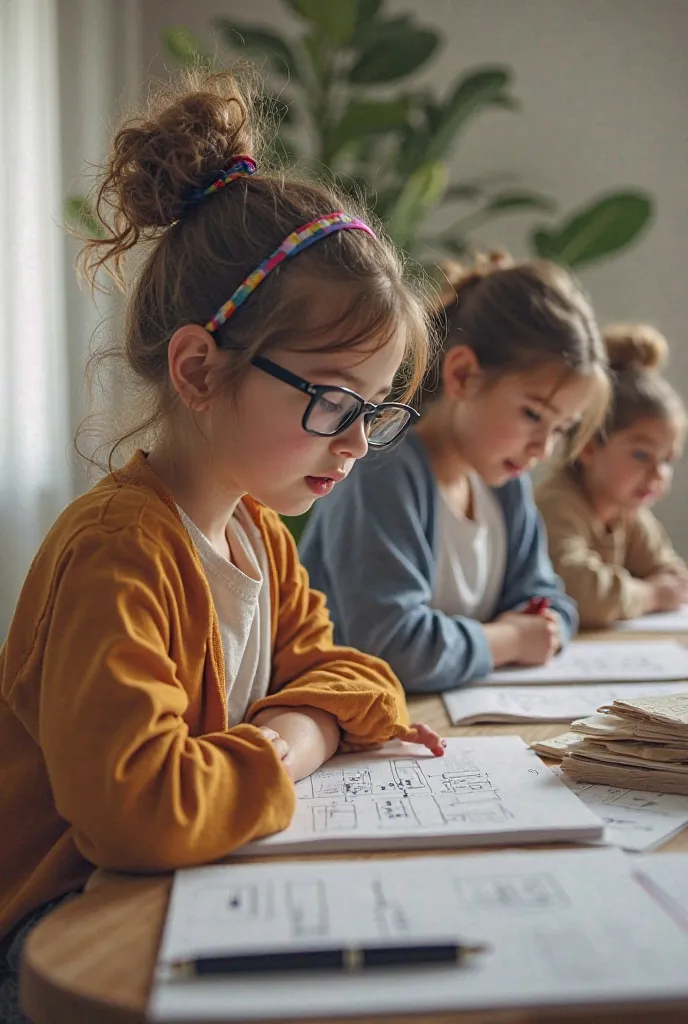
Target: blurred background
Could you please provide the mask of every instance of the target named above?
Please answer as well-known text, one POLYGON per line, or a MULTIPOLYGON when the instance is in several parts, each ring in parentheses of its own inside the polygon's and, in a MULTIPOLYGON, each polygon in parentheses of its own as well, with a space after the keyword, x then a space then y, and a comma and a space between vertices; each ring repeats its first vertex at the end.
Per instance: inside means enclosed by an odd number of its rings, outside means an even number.
MULTIPOLYGON (((688 2, 680 0, 359 0, 66 0, 0 0, 0 231, 0 639, 4 634, 31 557, 57 513, 89 483, 83 462, 74 454, 72 438, 85 410, 84 369, 90 347, 118 331, 118 301, 78 287, 73 266, 78 247, 63 226, 89 226, 87 170, 102 158, 116 118, 142 96, 151 78, 168 76, 190 61, 221 67, 240 54, 256 60, 270 84, 280 155, 322 174, 337 173, 344 185, 365 194, 398 243, 431 270, 438 257, 462 257, 479 248, 506 248, 516 257, 547 256, 572 267, 592 296, 599 320, 646 320, 663 330, 671 344, 670 378, 688 394, 688 348, 684 342, 688 253, 688 60, 688 2)), ((657 509, 681 554, 688 556, 685 491, 688 475, 679 465, 671 496, 657 509)), ((111 406, 123 400, 114 386, 101 396, 111 406)))

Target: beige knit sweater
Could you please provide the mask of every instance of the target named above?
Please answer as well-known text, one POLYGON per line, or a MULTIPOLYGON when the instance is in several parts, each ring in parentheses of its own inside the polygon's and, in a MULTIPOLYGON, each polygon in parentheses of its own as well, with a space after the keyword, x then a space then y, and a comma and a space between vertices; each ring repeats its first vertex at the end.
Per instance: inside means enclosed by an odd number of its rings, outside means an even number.
POLYGON ((536 500, 547 529, 550 556, 556 571, 563 579, 567 592, 578 604, 581 628, 598 628, 642 614, 644 606, 642 589, 637 582, 663 568, 685 565, 673 548, 664 529, 648 508, 620 518, 608 528, 598 521, 574 469, 562 467, 536 488, 536 500))

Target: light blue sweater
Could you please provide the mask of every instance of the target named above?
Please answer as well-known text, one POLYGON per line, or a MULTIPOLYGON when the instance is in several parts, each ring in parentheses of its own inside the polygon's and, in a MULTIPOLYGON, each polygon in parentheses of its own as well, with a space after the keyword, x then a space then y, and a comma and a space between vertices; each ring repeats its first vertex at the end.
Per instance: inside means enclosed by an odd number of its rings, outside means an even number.
MULTIPOLYGON (((421 441, 412 433, 393 452, 369 454, 329 496, 316 503, 301 541, 301 557, 310 575, 311 586, 326 593, 338 643, 355 647, 386 659, 409 692, 440 692, 489 673, 494 666, 482 623, 471 618, 448 615, 431 607, 436 571, 438 485, 421 441)), ((530 479, 524 475, 493 491, 504 513, 507 538, 506 568, 495 616, 518 607, 534 596, 544 596, 561 618, 563 643, 567 643, 578 625, 575 603, 565 594, 549 560, 545 530, 534 503, 530 479)))

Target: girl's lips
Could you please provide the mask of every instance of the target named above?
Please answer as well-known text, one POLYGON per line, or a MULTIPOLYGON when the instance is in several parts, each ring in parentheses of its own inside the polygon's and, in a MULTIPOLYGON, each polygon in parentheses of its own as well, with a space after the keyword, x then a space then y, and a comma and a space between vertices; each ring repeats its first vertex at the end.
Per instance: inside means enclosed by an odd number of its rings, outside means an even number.
POLYGON ((510 460, 504 460, 504 466, 506 470, 510 475, 515 476, 521 475, 523 471, 523 467, 510 460))
POLYGON ((330 493, 337 481, 331 477, 325 477, 307 476, 305 479, 307 485, 312 492, 319 497, 330 493))

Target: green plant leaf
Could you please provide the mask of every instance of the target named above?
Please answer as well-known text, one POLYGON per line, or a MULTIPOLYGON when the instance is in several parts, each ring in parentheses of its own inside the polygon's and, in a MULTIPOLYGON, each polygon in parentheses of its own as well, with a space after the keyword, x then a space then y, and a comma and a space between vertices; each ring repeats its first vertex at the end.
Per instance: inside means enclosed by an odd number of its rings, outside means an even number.
POLYGON ((439 34, 429 29, 421 29, 414 27, 409 18, 400 18, 375 23, 374 29, 359 49, 358 59, 349 72, 350 81, 359 85, 384 83, 393 81, 411 74, 423 65, 432 56, 440 42, 439 34))
POLYGON ((653 202, 649 194, 639 190, 627 190, 607 195, 573 214, 570 218, 557 228, 549 229, 540 228, 531 234, 531 243, 536 254, 572 268, 582 266, 606 257, 625 248, 635 241, 647 225, 653 213, 653 202))
POLYGON ((315 25, 325 38, 335 46, 344 46, 351 40, 359 13, 357 0, 293 0, 291 6, 305 19, 315 25))
POLYGON ((215 19, 215 24, 227 43, 232 49, 258 56, 265 56, 272 71, 283 76, 288 76, 294 81, 299 81, 299 71, 297 58, 288 42, 277 34, 260 28, 242 24, 225 18, 215 19))
POLYGON ((481 210, 485 213, 508 213, 524 210, 536 210, 544 212, 554 212, 558 206, 551 197, 539 193, 522 190, 514 190, 495 194, 489 200, 481 210))
POLYGON ((469 182, 464 183, 457 183, 448 187, 444 196, 444 202, 462 200, 475 200, 480 198, 484 195, 485 189, 479 185, 469 182))
POLYGON ((388 214, 387 226, 390 236, 403 248, 407 248, 411 245, 416 229, 428 212, 440 202, 446 189, 448 180, 448 168, 444 162, 437 161, 423 164, 412 173, 402 187, 388 214))
POLYGON ((333 128, 328 141, 328 151, 330 160, 349 142, 363 137, 387 132, 400 127, 406 122, 409 109, 409 100, 403 97, 396 100, 369 101, 365 100, 351 100, 341 119, 333 128))
POLYGON ((428 159, 440 159, 446 156, 453 144, 459 131, 472 116, 492 105, 505 106, 508 99, 504 92, 511 80, 511 70, 505 67, 481 68, 460 78, 452 94, 444 105, 443 115, 438 126, 432 135, 428 149, 428 159))
POLYGON ((210 68, 214 65, 211 57, 205 53, 198 39, 184 27, 166 28, 162 33, 162 39, 169 54, 179 63, 183 66, 202 67, 210 68))
POLYGON ((65 201, 64 208, 65 221, 68 227, 84 237, 98 239, 106 238, 107 234, 101 222, 96 216, 92 207, 86 198, 82 196, 72 196, 65 201))
POLYGON ((357 16, 352 41, 355 45, 363 42, 381 6, 381 0, 357 0, 357 16))

